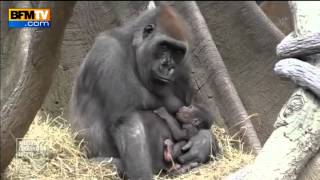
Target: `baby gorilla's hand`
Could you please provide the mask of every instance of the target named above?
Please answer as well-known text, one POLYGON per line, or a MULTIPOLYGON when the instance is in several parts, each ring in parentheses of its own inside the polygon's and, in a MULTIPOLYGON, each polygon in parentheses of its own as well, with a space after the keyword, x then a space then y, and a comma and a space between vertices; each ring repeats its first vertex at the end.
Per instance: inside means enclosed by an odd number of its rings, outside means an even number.
POLYGON ((161 107, 157 109, 153 111, 153 112, 159 116, 160 118, 165 119, 169 116, 169 115, 167 111, 164 107, 161 107))

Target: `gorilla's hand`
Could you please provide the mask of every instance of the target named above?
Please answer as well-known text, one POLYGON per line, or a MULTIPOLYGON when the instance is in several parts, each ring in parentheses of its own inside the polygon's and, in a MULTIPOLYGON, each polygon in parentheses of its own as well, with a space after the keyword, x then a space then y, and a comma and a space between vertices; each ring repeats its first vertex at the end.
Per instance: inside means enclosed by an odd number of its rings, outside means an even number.
POLYGON ((204 163, 208 161, 209 160, 209 156, 212 151, 213 155, 220 151, 219 150, 217 142, 212 133, 208 130, 200 130, 198 134, 190 138, 189 142, 181 149, 186 152, 177 158, 178 162, 182 164, 188 164, 194 162, 200 163, 204 163))

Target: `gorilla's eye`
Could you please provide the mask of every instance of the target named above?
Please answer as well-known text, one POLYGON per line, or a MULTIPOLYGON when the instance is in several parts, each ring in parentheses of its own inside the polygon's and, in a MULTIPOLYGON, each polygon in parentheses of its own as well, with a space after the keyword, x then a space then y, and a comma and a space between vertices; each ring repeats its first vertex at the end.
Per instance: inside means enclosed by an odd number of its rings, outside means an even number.
POLYGON ((143 34, 144 39, 146 37, 154 31, 154 24, 150 24, 145 27, 144 26, 143 34))

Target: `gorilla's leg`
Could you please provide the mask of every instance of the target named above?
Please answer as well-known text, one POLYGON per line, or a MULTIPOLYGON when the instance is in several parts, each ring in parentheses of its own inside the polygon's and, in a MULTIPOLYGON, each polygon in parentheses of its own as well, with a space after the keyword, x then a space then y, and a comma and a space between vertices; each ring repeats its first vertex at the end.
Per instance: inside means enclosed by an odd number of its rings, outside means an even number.
POLYGON ((111 133, 116 144, 121 160, 121 161, 124 166, 126 173, 130 179, 138 180, 143 179, 152 180, 152 168, 149 147, 147 143, 147 138, 145 133, 145 129, 143 124, 142 117, 139 113, 133 113, 129 115, 118 120, 117 124, 111 128, 111 133))
POLYGON ((119 157, 115 143, 114 143, 112 138, 106 131, 103 125, 102 120, 98 121, 96 121, 87 129, 81 132, 81 136, 85 138, 86 142, 85 147, 84 146, 88 158, 103 157, 103 158, 108 157, 119 157))

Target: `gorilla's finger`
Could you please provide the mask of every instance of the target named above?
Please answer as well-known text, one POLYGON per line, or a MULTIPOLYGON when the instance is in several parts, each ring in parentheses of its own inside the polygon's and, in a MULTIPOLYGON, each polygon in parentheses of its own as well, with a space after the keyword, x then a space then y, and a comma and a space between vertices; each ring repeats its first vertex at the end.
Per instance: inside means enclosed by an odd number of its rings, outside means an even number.
POLYGON ((193 144, 192 141, 190 141, 185 145, 183 146, 181 150, 185 152, 191 148, 193 144))

